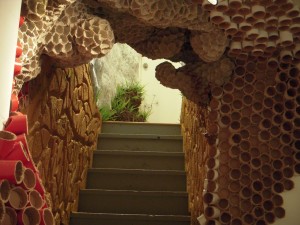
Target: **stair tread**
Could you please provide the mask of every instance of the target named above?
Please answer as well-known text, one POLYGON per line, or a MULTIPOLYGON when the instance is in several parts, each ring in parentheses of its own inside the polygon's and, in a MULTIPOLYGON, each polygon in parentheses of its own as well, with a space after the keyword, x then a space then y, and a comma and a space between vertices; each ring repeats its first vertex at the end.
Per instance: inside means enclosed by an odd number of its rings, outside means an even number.
POLYGON ((95 218, 104 219, 115 218, 137 220, 145 219, 150 220, 172 220, 176 219, 176 221, 190 221, 190 217, 185 215, 158 215, 138 214, 128 214, 108 213, 103 213, 77 212, 73 212, 71 215, 71 217, 76 218, 74 217, 89 218, 95 218))
POLYGON ((92 168, 87 171, 94 173, 106 172, 107 173, 120 173, 139 174, 158 174, 177 175, 184 175, 185 177, 185 171, 175 170, 158 170, 140 169, 132 169, 114 168, 92 168))
POLYGON ((84 189, 80 190, 81 193, 90 194, 94 194, 105 193, 105 195, 122 195, 127 194, 125 195, 142 196, 181 196, 186 197, 188 196, 187 192, 175 191, 148 191, 130 190, 117 190, 99 189, 84 189))
POLYGON ((183 157, 184 155, 184 153, 182 152, 168 152, 150 151, 138 151, 120 150, 99 150, 99 149, 94 151, 94 156, 96 153, 96 155, 100 154, 101 155, 108 155, 113 154, 118 155, 122 154, 123 155, 134 155, 145 156, 143 155, 150 156, 160 156, 183 157))
POLYGON ((181 135, 166 135, 148 134, 130 134, 112 133, 102 133, 98 135, 100 136, 98 137, 103 138, 120 138, 137 139, 142 139, 159 140, 181 140, 183 139, 181 135))

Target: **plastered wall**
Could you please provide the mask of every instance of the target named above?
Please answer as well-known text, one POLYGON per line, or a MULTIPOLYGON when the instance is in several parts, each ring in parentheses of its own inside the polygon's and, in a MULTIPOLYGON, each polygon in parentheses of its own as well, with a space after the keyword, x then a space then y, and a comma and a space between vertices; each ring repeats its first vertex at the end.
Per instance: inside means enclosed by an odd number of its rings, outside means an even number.
MULTIPOLYGON (((179 90, 175 89, 168 88, 162 85, 155 77, 155 69, 157 65, 167 60, 162 59, 160 60, 152 60, 146 57, 142 57, 140 64, 140 75, 139 79, 141 83, 145 88, 145 97, 142 108, 148 110, 150 106, 152 112, 149 117, 148 122, 157 123, 180 123, 180 114, 181 108, 182 96, 179 90)), ((178 67, 181 66, 180 63, 174 63, 174 65, 178 67)))

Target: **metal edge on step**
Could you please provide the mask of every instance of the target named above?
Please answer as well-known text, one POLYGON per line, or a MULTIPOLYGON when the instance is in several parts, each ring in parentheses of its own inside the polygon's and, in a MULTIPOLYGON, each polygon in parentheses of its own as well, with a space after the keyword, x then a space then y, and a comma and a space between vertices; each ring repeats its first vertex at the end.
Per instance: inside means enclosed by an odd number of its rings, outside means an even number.
POLYGON ((82 189, 81 191, 80 189, 80 194, 102 194, 107 196, 108 195, 125 195, 130 196, 128 195, 135 196, 155 196, 174 197, 188 197, 188 193, 187 192, 177 191, 147 191, 127 190, 116 190, 98 189, 82 189))
POLYGON ((171 126, 181 126, 181 124, 179 123, 156 123, 140 122, 136 122, 120 121, 104 121, 106 122, 101 123, 105 125, 106 124, 111 125, 115 124, 120 125, 124 124, 125 125, 151 125, 149 126, 154 125, 171 126))
POLYGON ((72 212, 71 215, 71 217, 76 218, 91 218, 96 219, 100 218, 105 219, 110 219, 121 218, 135 220, 147 219, 153 221, 157 220, 166 221, 171 221, 175 219, 177 220, 175 221, 190 221, 190 216, 182 215, 158 215, 138 214, 124 214, 104 213, 98 213, 78 212, 72 212))
POLYGON ((168 152, 150 151, 138 151, 120 150, 96 150, 92 153, 94 153, 94 155, 131 155, 137 156, 135 155, 142 156, 157 156, 178 157, 183 157, 185 153, 181 152, 168 152))
POLYGON ((182 136, 180 135, 162 135, 144 134, 125 134, 107 133, 103 133, 99 134, 98 138, 114 138, 131 139, 141 139, 158 140, 183 140, 182 136))
POLYGON ((94 173, 107 173, 114 174, 112 173, 128 174, 132 174, 151 175, 166 175, 181 176, 185 176, 186 174, 184 170, 158 170, 140 169, 132 169, 114 168, 91 168, 87 170, 89 171, 87 172, 94 173))

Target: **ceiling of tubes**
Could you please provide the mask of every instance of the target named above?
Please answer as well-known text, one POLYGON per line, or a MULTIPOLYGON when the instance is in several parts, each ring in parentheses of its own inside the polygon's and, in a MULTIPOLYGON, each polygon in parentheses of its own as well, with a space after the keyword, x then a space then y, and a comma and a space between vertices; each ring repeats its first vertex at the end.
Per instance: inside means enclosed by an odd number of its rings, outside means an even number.
MULTIPOLYGON (((211 151, 216 148, 219 152, 208 161, 207 167, 219 176, 207 182, 207 197, 214 200, 215 193, 220 200, 208 201, 204 211, 206 224, 216 224, 220 220, 224 224, 245 224, 271 224, 274 220, 285 216, 280 195, 283 191, 293 189, 292 175, 300 172, 299 157, 300 144, 299 139, 300 113, 299 84, 300 38, 300 22, 299 7, 291 0, 220 0, 216 7, 207 1, 175 0, 84 0, 80 1, 70 0, 24 0, 22 10, 26 20, 19 33, 19 40, 23 47, 22 61, 24 66, 20 75, 16 77, 16 92, 20 89, 23 83, 35 77, 40 73, 43 60, 51 60, 54 65, 61 67, 74 66, 107 54, 115 42, 127 43, 141 54, 154 59, 165 58, 175 61, 182 61, 187 64, 177 70, 166 62, 157 67, 156 76, 163 85, 181 90, 186 97, 201 106, 208 106, 211 111, 209 134, 216 137, 210 144, 211 151)), ((299 0, 295 1, 299 5, 299 0)))

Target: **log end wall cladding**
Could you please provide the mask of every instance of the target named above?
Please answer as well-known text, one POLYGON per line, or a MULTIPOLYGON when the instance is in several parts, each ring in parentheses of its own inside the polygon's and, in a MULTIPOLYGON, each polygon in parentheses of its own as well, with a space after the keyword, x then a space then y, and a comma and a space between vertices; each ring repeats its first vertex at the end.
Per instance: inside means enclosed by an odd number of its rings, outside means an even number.
POLYGON ((79 189, 84 187, 86 176, 91 160, 93 151, 96 147, 97 138, 101 125, 100 115, 95 105, 88 64, 73 68, 59 69, 43 69, 44 74, 31 81, 30 80, 29 107, 25 110, 28 115, 30 129, 28 140, 33 158, 41 174, 42 179, 52 201, 52 208, 56 220, 56 224, 68 224, 69 215, 71 210, 76 210, 79 189))
POLYGON ((203 182, 206 177, 205 164, 207 160, 208 156, 208 141, 203 134, 207 133, 206 132, 207 122, 207 109, 201 107, 195 103, 183 97, 181 116, 181 123, 183 138, 185 158, 185 165, 187 176, 187 190, 189 194, 189 209, 191 213, 191 225, 198 225, 197 217, 204 212, 204 208, 202 194, 204 187, 204 182, 203 182))

